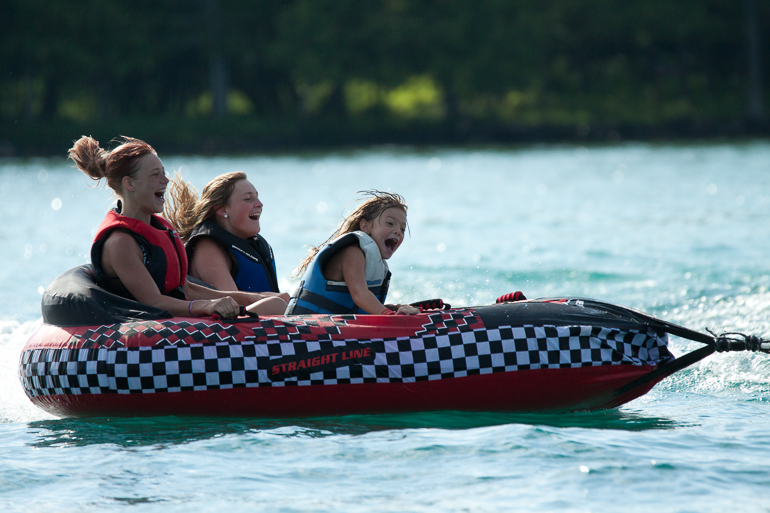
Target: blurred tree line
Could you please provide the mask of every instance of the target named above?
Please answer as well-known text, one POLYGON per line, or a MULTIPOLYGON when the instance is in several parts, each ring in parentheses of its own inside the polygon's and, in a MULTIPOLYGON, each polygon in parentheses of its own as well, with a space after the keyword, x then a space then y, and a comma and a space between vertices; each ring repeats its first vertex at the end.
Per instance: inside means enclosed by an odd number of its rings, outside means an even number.
POLYGON ((275 146, 383 142, 444 142, 642 136, 728 135, 767 128, 764 74, 770 55, 770 2, 761 0, 477 0, 73 0, 5 0, 0 7, 0 153, 58 152, 82 132, 102 132, 107 139, 122 132, 182 150, 233 150, 275 146))

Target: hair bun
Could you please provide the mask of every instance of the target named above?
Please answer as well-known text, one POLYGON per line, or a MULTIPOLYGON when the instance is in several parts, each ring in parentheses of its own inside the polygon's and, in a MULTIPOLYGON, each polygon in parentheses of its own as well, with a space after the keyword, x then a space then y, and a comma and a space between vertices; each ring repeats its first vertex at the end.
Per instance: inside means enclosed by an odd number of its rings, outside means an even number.
POLYGON ((94 180, 99 180, 105 177, 106 166, 108 154, 105 150, 100 147, 99 142, 89 136, 82 136, 73 146, 68 152, 68 157, 73 160, 78 168, 94 180))

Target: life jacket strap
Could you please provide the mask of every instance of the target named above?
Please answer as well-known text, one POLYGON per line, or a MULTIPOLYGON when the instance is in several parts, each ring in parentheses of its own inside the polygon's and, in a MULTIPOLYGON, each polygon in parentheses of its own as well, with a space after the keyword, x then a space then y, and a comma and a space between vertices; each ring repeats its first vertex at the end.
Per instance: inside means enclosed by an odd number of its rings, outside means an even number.
MULTIPOLYGON (((306 289, 303 289, 298 296, 298 300, 302 300, 317 306, 326 311, 332 312, 350 313, 358 308, 354 305, 353 309, 322 296, 306 289)), ((301 313, 317 313, 317 311, 310 311, 302 312, 302 306, 297 305, 292 312, 296 314, 301 313)))

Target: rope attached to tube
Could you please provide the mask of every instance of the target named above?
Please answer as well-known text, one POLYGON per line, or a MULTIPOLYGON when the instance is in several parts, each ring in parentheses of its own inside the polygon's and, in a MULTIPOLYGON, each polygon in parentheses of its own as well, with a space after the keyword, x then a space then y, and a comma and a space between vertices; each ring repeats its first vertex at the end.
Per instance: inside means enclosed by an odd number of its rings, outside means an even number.
POLYGON ((707 328, 706 330, 714 337, 716 352, 741 351, 747 351, 762 352, 770 354, 770 340, 766 340, 754 335, 748 335, 738 332, 725 332, 718 335, 707 328))

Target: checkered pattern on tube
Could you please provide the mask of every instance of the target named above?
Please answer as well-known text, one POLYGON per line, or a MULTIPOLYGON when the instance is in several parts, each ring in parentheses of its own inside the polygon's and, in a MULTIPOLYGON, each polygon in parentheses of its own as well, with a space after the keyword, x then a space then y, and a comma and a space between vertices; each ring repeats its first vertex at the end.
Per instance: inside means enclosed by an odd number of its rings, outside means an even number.
POLYGON ((140 335, 149 340, 153 340, 166 345, 181 342, 185 344, 200 343, 213 343, 227 341, 235 342, 234 336, 240 332, 232 325, 226 325, 218 323, 191 322, 185 321, 140 321, 121 324, 105 325, 86 330, 83 334, 74 337, 69 341, 73 344, 79 343, 85 348, 89 348, 99 345, 109 348, 115 345, 124 345, 121 341, 140 335))
POLYGON ((674 358, 666 347, 667 336, 649 332, 628 331, 590 326, 535 326, 486 328, 474 329, 469 326, 466 331, 422 333, 411 337, 354 341, 360 345, 370 344, 375 357, 364 362, 351 360, 351 364, 270 381, 271 361, 291 357, 311 356, 345 346, 345 340, 307 340, 227 341, 208 344, 168 345, 149 347, 86 347, 71 349, 33 349, 23 352, 20 373, 28 396, 56 394, 142 393, 216 389, 239 387, 329 385, 347 383, 369 383, 410 382, 444 379, 499 372, 628 364, 632 365, 655 364, 674 358))

